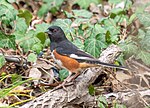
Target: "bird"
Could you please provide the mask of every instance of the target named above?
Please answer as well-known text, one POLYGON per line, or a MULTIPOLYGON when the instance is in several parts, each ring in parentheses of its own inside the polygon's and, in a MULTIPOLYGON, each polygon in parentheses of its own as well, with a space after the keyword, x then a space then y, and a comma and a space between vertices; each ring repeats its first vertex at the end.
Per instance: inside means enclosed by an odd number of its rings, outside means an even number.
POLYGON ((60 67, 69 71, 69 76, 65 79, 63 84, 65 84, 65 82, 69 81, 76 78, 79 74, 80 75, 81 70, 92 67, 104 66, 105 67, 119 68, 120 69, 127 70, 127 68, 125 67, 112 64, 102 62, 99 60, 95 58, 91 55, 87 53, 80 49, 67 39, 67 38, 64 32, 61 27, 57 26, 50 26, 45 32, 48 36, 50 40, 50 47, 51 55, 54 61, 60 67), (71 75, 75 73, 75 75, 73 76, 71 75))

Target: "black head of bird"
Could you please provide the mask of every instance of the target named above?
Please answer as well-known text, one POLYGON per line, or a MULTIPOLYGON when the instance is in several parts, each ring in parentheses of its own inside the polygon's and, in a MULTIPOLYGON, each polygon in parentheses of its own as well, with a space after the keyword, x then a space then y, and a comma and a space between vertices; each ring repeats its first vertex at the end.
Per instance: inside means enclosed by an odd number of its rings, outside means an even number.
POLYGON ((56 26, 52 26, 50 27, 44 32, 47 33, 49 37, 51 42, 59 42, 67 39, 63 31, 60 27, 56 26))

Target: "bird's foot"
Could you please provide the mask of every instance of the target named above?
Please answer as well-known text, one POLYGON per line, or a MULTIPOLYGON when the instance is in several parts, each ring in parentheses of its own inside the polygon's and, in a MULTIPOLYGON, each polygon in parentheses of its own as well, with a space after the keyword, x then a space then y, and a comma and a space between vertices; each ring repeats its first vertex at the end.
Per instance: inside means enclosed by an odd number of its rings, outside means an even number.
POLYGON ((63 81, 63 82, 54 88, 54 90, 56 90, 62 88, 66 91, 67 91, 66 87, 65 87, 68 81, 66 80, 63 81))

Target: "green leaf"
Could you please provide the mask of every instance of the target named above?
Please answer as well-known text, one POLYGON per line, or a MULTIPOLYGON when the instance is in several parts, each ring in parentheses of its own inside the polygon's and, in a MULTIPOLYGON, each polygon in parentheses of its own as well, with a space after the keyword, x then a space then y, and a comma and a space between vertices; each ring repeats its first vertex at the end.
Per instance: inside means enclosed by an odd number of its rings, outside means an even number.
POLYGON ((108 104, 104 96, 100 96, 98 99, 98 106, 101 108, 107 108, 108 106, 108 104))
POLYGON ((26 52, 30 50, 31 50, 32 46, 36 44, 37 43, 41 42, 35 35, 35 31, 31 30, 32 31, 28 31, 28 33, 26 33, 24 37, 23 37, 19 40, 20 41, 19 44, 23 49, 25 53, 26 52))
POLYGON ((56 25, 60 27, 67 33, 67 32, 71 32, 71 27, 72 21, 69 19, 58 19, 52 24, 55 25, 56 25))
POLYGON ((16 16, 17 12, 14 8, 9 5, 11 4, 5 3, 1 4, 0 2, 0 20, 6 20, 6 19, 10 21, 10 22, 16 19, 16 16))
POLYGON ((110 32, 111 35, 115 35, 120 34, 120 27, 118 26, 111 26, 111 25, 108 27, 107 28, 110 32))
POLYGON ((89 19, 80 18, 76 18, 73 22, 75 24, 79 26, 80 24, 84 22, 84 23, 89 21, 89 19))
POLYGON ((89 7, 90 3, 94 3, 97 4, 102 0, 77 0, 75 3, 79 4, 80 7, 86 9, 89 7))
POLYGON ((18 16, 21 18, 25 18, 26 24, 29 26, 32 19, 32 15, 30 11, 26 10, 19 10, 18 16))
POLYGON ((116 21, 110 18, 109 19, 105 19, 104 21, 105 29, 107 30, 106 37, 108 43, 110 43, 114 42, 114 43, 118 41, 118 34, 120 34, 120 30, 121 31, 119 26, 117 26, 116 22, 114 22, 116 21))
POLYGON ((36 35, 36 36, 41 42, 43 45, 45 43, 46 37, 45 33, 41 32, 36 35))
POLYGON ((39 34, 37 33, 43 32, 44 33, 48 28, 49 26, 50 28, 50 24, 44 23, 40 24, 35 25, 36 29, 36 33, 39 34))
POLYGON ((117 4, 123 1, 121 0, 109 0, 108 2, 111 4, 117 4))
POLYGON ((16 35, 16 40, 18 44, 22 47, 24 52, 26 52, 30 50, 33 50, 37 52, 38 54, 39 50, 42 50, 41 47, 42 49, 44 44, 45 44, 46 36, 44 33, 44 32, 49 26, 49 24, 44 23, 36 25, 36 31, 32 30, 27 31, 27 27, 28 29, 26 22, 25 24, 25 20, 22 18, 18 18, 20 19, 17 19, 16 31, 14 33, 15 37, 16 35), (37 48, 34 47, 37 46, 37 48), (42 43, 43 45, 41 45, 42 43))
POLYGON ((93 31, 95 35, 102 33, 105 34, 106 33, 106 29, 101 26, 100 24, 96 24, 94 27, 93 31))
POLYGON ((35 53, 30 53, 27 58, 28 61, 31 62, 36 62, 37 58, 37 55, 33 54, 35 53))
POLYGON ((124 23, 125 20, 129 25, 129 20, 128 16, 122 14, 118 14, 120 15, 115 16, 114 20, 118 27, 118 23, 124 23))
POLYGON ((15 44, 16 46, 15 40, 15 36, 13 35, 6 35, 1 32, 0 33, 0 41, 1 39, 0 46, 2 48, 11 48, 15 49, 16 48, 15 44))
POLYGON ((104 25, 108 27, 111 26, 112 26, 116 27, 116 23, 114 19, 110 18, 106 19, 104 19, 104 25))
POLYGON ((61 80, 62 82, 69 74, 69 72, 67 70, 63 69, 59 71, 59 77, 61 80))
POLYGON ((11 78, 12 83, 14 83, 18 81, 22 81, 22 76, 17 74, 13 74, 12 73, 11 78))
POLYGON ((43 4, 39 10, 38 10, 37 14, 39 17, 43 17, 45 13, 46 14, 49 10, 49 8, 50 8, 48 4, 43 4))
POLYGON ((5 66, 5 61, 6 63, 5 58, 3 55, 2 55, 0 55, 0 69, 4 64, 5 66))
POLYGON ((134 54, 136 54, 138 51, 138 47, 132 42, 128 42, 130 43, 123 43, 119 45, 121 48, 123 52, 124 50, 125 58, 128 58, 134 54))
POLYGON ((99 102, 98 105, 99 108, 106 108, 104 104, 99 102))
POLYGON ((14 7, 12 6, 13 5, 9 3, 5 0, 0 0, 0 5, 4 5, 10 9, 14 9, 14 7))
POLYGON ((84 45, 82 41, 83 40, 76 38, 78 39, 76 39, 72 42, 79 48, 83 50, 84 49, 84 45))
POLYGON ((95 94, 95 90, 93 85, 91 85, 88 87, 89 93, 90 95, 94 95, 95 94))
POLYGON ((55 14, 59 9, 64 0, 43 0, 44 2, 44 3, 41 8, 40 8, 38 12, 38 16, 41 17, 45 15, 43 14, 45 14, 49 11, 53 14, 55 14))
POLYGON ((118 35, 111 35, 110 38, 111 42, 117 42, 119 40, 118 35))
POLYGON ((118 34, 120 34, 120 27, 118 26, 117 25, 115 21, 116 20, 114 20, 110 18, 105 20, 104 21, 105 29, 109 31, 110 35, 110 39, 113 43, 114 42, 118 40, 118 34))
MULTIPOLYGON (((121 53, 117 58, 117 62, 118 62, 122 65, 124 66, 125 65, 125 61, 123 53, 121 53)), ((118 63, 117 65, 119 65, 118 63)))
POLYGON ((149 27, 150 25, 150 14, 145 12, 141 13, 138 13, 136 14, 141 23, 146 27, 149 27))
POLYGON ((110 35, 110 31, 107 31, 106 34, 106 41, 108 44, 111 43, 110 35))
POLYGON ((90 12, 86 10, 82 9, 83 10, 72 10, 74 14, 75 17, 78 18, 76 17, 88 18, 88 19, 92 17, 93 14, 90 12))
POLYGON ((113 10, 112 8, 110 12, 117 15, 123 13, 123 9, 121 8, 113 8, 113 10))
POLYGON ((138 38, 140 39, 144 39, 146 33, 141 29, 139 29, 138 32, 138 38))
MULTIPOLYGON (((78 35, 79 36, 85 37, 83 36, 85 36, 84 33, 85 32, 83 28, 83 24, 80 24, 77 31, 78 35)), ((86 31, 88 31, 87 29, 86 31)))
POLYGON ((15 27, 15 22, 14 21, 16 20, 17 10, 15 10, 13 6, 4 0, 1 0, 0 3, 0 20, 1 24, 0 24, 3 31, 8 32, 6 33, 11 33, 15 27))
POLYGON ((58 7, 52 7, 50 10, 50 11, 52 14, 56 14, 58 11, 58 7))
POLYGON ((150 53, 145 51, 140 50, 137 54, 136 59, 141 59, 146 65, 150 65, 150 53))
POLYGON ((140 42, 142 48, 146 50, 150 50, 150 30, 148 30, 145 35, 140 42))
POLYGON ((37 53, 38 55, 40 52, 41 50, 42 52, 43 46, 41 43, 37 43, 33 45, 31 49, 37 53))
POLYGON ((99 57, 100 53, 102 48, 106 48, 106 45, 107 47, 105 40, 104 42, 105 37, 104 36, 106 35, 102 34, 99 34, 93 37, 91 35, 91 37, 86 39, 84 43, 85 47, 84 49, 86 49, 84 50, 91 54, 95 57, 99 57))
POLYGON ((128 25, 132 23, 135 19, 136 18, 136 14, 132 14, 129 19, 129 24, 128 25))
POLYGON ((18 42, 19 44, 23 49, 25 53, 26 52, 32 49, 33 51, 33 49, 37 52, 39 52, 39 50, 42 50, 40 49, 44 47, 42 46, 45 45, 46 36, 44 32, 45 31, 46 31, 49 26, 49 24, 44 23, 36 25, 36 31, 32 30, 31 30, 27 32, 27 26, 24 19, 22 18, 20 18, 16 21, 18 22, 16 28, 16 32, 15 30, 14 34, 16 37, 17 44, 18 42), (35 46, 38 46, 38 48, 35 48, 35 46), (39 43, 43 44, 43 45, 39 45, 40 44, 39 43), (37 44, 38 44, 38 45, 34 45, 37 44))
POLYGON ((56 7, 58 9, 62 4, 64 0, 43 0, 50 4, 54 7, 56 7))
POLYGON ((118 26, 117 25, 115 21, 116 20, 114 20, 110 18, 106 20, 104 20, 105 29, 106 28, 109 32, 110 30, 110 34, 113 35, 120 34, 120 27, 118 26))
POLYGON ((95 39, 97 38, 89 38, 87 39, 86 39, 84 43, 85 47, 85 51, 91 54, 95 57, 99 57, 100 53, 100 47, 99 42, 101 41, 97 40, 95 39))
POLYGON ((26 33, 28 27, 26 23, 24 18, 18 18, 16 21, 16 26, 14 34, 15 35, 17 40, 23 37, 24 37, 24 36, 26 33))
POLYGON ((27 26, 24 18, 18 18, 16 21, 16 25, 15 32, 12 34, 15 35, 16 41, 16 43, 20 45, 25 37, 26 32, 27 30, 27 26), (21 42, 21 43, 20 44, 20 42, 21 42))
POLYGON ((96 35, 96 40, 97 40, 101 41, 99 43, 101 50, 103 48, 107 48, 108 44, 106 43, 105 34, 101 33, 100 33, 96 35))
POLYGON ((68 19, 69 18, 75 18, 75 16, 73 14, 66 11, 64 12, 68 19))
POLYGON ((49 47, 50 43, 50 39, 46 38, 48 39, 45 40, 44 47, 49 47))
POLYGON ((122 104, 115 103, 114 107, 112 108, 126 108, 126 106, 122 104))
POLYGON ((108 104, 104 96, 101 95, 98 99, 99 101, 100 102, 104 104, 104 105, 108 105, 108 104))

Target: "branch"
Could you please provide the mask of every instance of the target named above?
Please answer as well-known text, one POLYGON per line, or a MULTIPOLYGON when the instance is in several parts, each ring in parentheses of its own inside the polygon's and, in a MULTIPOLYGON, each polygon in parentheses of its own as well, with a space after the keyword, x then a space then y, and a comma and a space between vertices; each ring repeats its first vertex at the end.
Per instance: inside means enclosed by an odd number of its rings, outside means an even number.
POLYGON ((27 59, 24 58, 20 56, 14 55, 3 55, 3 53, 0 53, 1 56, 2 54, 7 62, 12 62, 20 64, 18 65, 23 65, 23 64, 27 65, 27 61, 28 63, 27 59))
MULTIPOLYGON (((45 107, 52 108, 58 108, 67 107, 71 105, 78 105, 82 103, 83 103, 89 107, 93 107, 94 104, 96 107, 96 103, 95 98, 90 95, 89 94, 88 90, 88 86, 94 82, 96 78, 100 75, 103 69, 101 68, 103 67, 98 67, 100 68, 91 68, 87 70, 87 71, 83 73, 73 82, 74 84, 67 87, 66 86, 67 91, 63 90, 64 89, 51 90, 47 92, 39 97, 38 97, 30 102, 26 104, 19 108, 38 108, 36 107, 45 108, 45 107), (90 100, 91 102, 88 101, 90 100)), ((100 61, 108 63, 112 63, 116 57, 120 54, 120 50, 117 46, 113 45, 112 45, 106 49, 106 50, 102 52, 101 56, 99 59, 100 61)))
POLYGON ((148 89, 145 89, 141 90, 134 90, 126 92, 127 91, 123 91, 115 93, 110 93, 103 95, 107 98, 106 99, 113 101, 111 100, 112 96, 114 100, 114 96, 116 100, 120 100, 121 102, 122 103, 126 105, 127 107, 134 108, 145 108, 145 107, 150 105, 148 102, 149 102, 150 92, 150 90, 148 89))
POLYGON ((27 60, 20 57, 14 56, 16 55, 13 55, 9 56, 4 56, 6 61, 9 62, 21 63, 22 61, 23 64, 27 63, 27 60))

